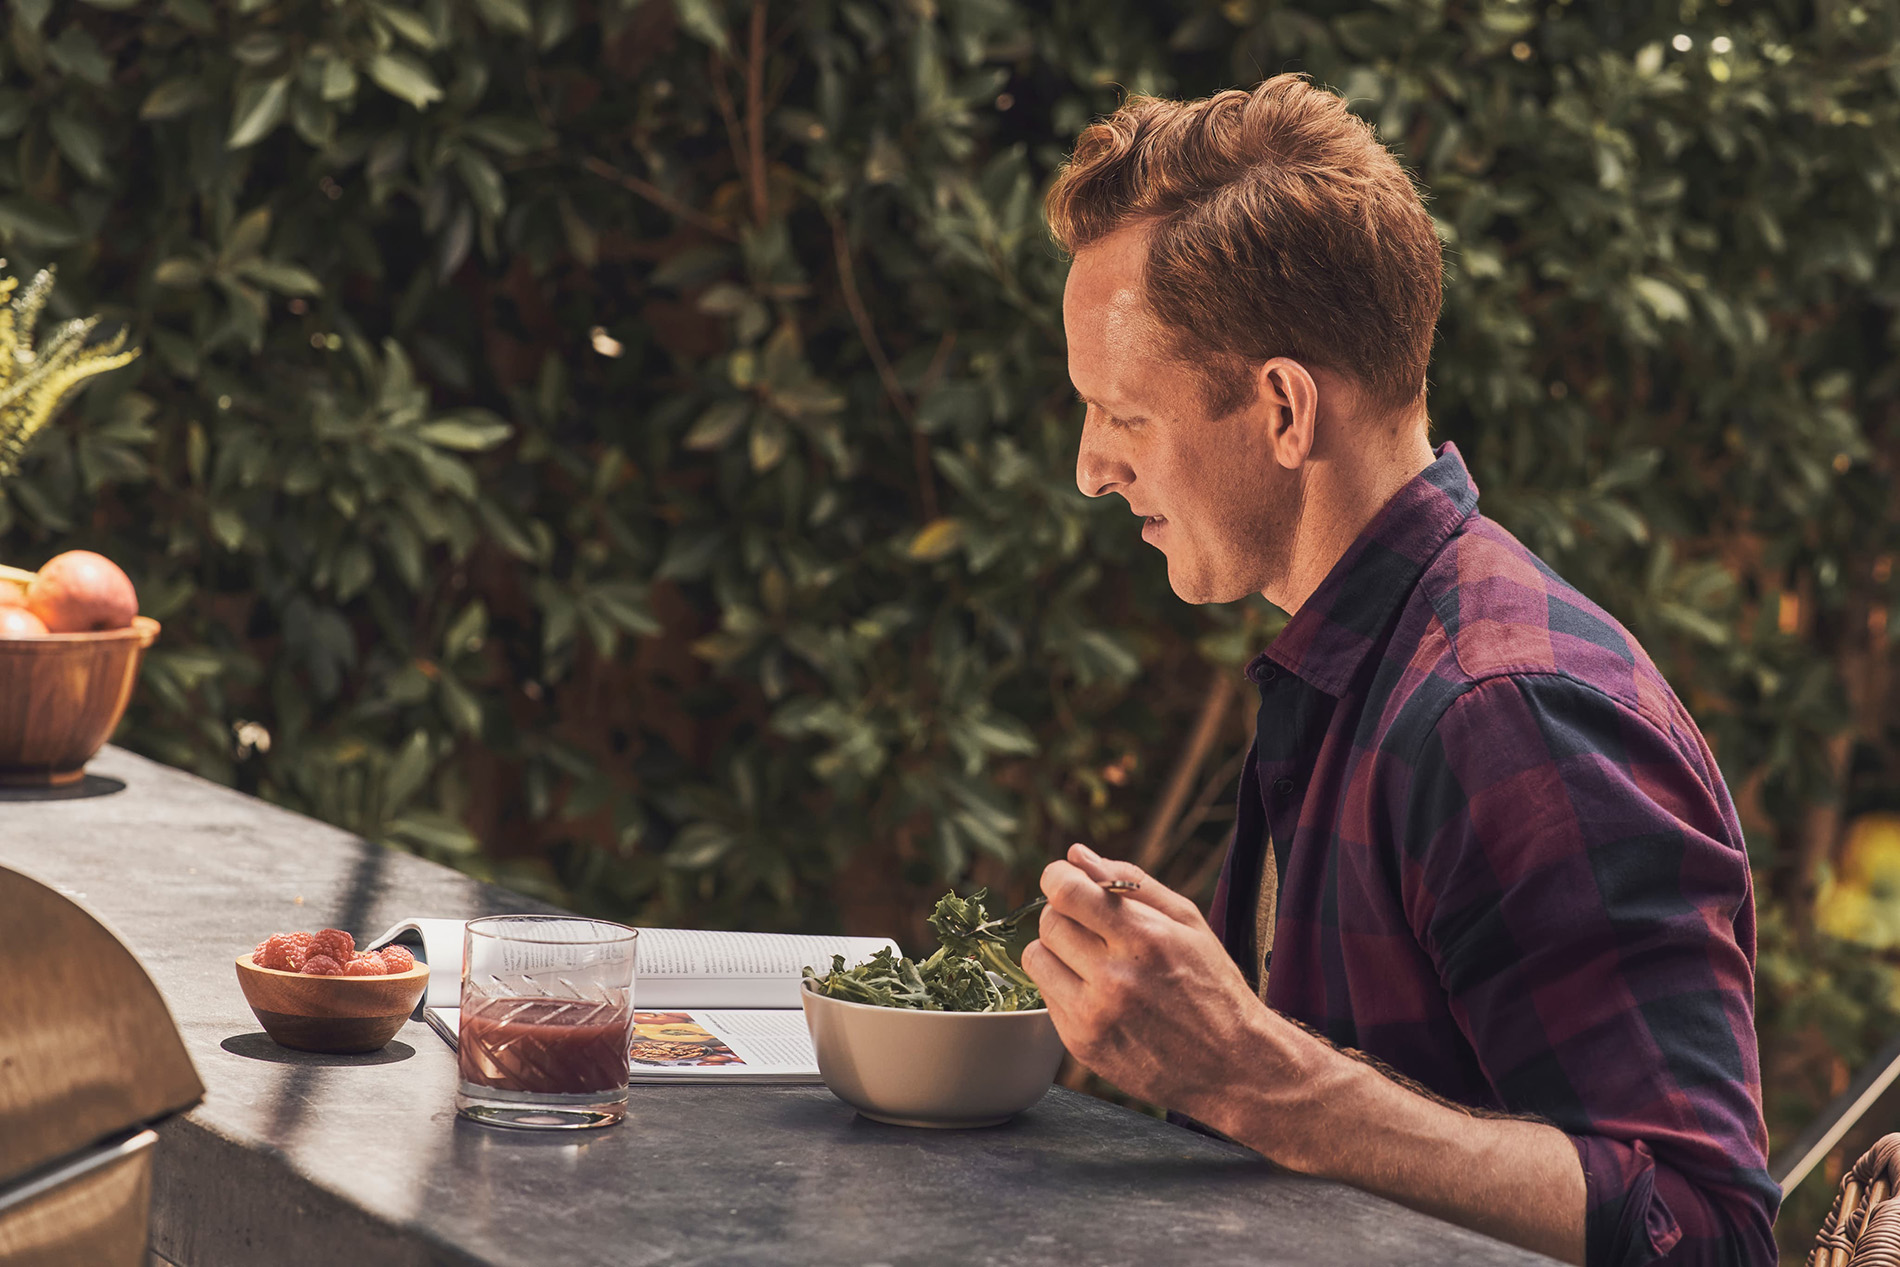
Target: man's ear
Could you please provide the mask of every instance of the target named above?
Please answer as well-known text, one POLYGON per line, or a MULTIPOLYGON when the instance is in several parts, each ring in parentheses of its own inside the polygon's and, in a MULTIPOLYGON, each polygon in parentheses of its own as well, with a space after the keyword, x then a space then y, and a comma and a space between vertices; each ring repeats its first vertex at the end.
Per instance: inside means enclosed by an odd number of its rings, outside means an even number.
POLYGON ((1263 362, 1257 369, 1256 408, 1262 411, 1270 451, 1277 462, 1287 470, 1296 470, 1304 464, 1313 448, 1317 423, 1319 391, 1314 378, 1302 364, 1289 358, 1277 357, 1263 362))

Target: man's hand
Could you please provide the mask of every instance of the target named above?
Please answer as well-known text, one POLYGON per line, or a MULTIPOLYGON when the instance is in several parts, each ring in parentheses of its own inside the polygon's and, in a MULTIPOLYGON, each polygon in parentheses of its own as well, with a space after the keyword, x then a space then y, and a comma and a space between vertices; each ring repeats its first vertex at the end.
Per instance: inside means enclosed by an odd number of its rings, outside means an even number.
MULTIPOLYGON (((1192 1114, 1200 1097, 1220 1093, 1242 1075, 1233 1062, 1237 1051, 1272 1062, 1274 1029, 1298 1032, 1259 1001, 1193 902, 1153 880, 1132 864, 1106 860, 1078 843, 1043 871, 1042 888, 1049 901, 1041 916, 1038 939, 1023 950, 1022 965, 1041 989, 1059 1033, 1071 1054, 1125 1092, 1192 1114), (1108 894, 1098 886, 1100 880, 1138 880, 1139 890, 1108 894)), ((1255 1065, 1245 1070, 1246 1078, 1273 1079, 1280 1071, 1255 1065)))
POLYGON ((1574 1263, 1582 1262, 1585 1185, 1577 1152, 1564 1134, 1541 1122, 1477 1117, 1400 1085, 1267 1008, 1255 995, 1193 903, 1126 863, 1107 861, 1079 843, 1044 870, 1040 938, 1025 949, 1021 964, 1041 989, 1058 1031, 1072 1055, 1125 1091, 1191 1116, 1290 1169, 1343 1181, 1440 1217, 1574 1263), (1139 880, 1133 892, 1104 893, 1099 880, 1139 880))

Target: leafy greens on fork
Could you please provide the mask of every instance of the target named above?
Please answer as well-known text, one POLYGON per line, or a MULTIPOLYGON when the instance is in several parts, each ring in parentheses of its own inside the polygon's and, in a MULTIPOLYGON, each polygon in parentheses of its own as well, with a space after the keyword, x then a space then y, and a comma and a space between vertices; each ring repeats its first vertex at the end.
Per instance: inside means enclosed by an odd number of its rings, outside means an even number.
POLYGON ((805 976, 816 991, 837 999, 869 1005, 935 1011, 980 1012, 1035 1010, 1044 1005, 1038 988, 1010 956, 1006 944, 1023 912, 992 918, 986 909, 987 889, 978 889, 965 899, 951 892, 938 901, 928 921, 941 942, 937 951, 920 963, 884 948, 858 967, 846 968, 842 956, 834 956, 831 972, 821 976, 807 966, 805 976))

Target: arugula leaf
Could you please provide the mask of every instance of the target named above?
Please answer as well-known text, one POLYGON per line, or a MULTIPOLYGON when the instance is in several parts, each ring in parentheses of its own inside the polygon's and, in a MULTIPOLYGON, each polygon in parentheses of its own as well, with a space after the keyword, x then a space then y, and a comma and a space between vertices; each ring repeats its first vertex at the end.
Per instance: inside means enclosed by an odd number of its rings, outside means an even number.
POLYGON ((977 1012, 1033 1010, 1044 1006, 1039 990, 1009 955, 1006 944, 1012 926, 988 914, 986 889, 978 889, 965 899, 952 892, 940 899, 928 921, 939 937, 940 948, 921 964, 884 948, 858 967, 846 969, 843 956, 834 956, 831 971, 821 976, 807 966, 805 976, 817 991, 830 997, 869 1005, 934 1011, 977 1012))

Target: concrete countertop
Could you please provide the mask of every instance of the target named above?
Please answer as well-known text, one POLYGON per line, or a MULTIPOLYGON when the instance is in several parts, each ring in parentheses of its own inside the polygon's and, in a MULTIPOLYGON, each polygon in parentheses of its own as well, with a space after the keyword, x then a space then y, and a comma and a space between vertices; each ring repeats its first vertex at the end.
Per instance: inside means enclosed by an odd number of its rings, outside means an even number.
POLYGON ((230 960, 274 930, 339 926, 365 938, 411 915, 462 917, 541 907, 522 898, 111 747, 92 764, 89 788, 107 793, 64 800, 0 794, 0 862, 62 889, 107 922, 142 959, 166 998, 209 1093, 200 1108, 162 1128, 152 1223, 155 1261, 205 1267, 467 1264, 561 1267, 727 1264, 917 1267, 1203 1264, 1502 1265, 1552 1262, 1342 1186, 1280 1174, 1252 1153, 1060 1088, 1011 1125, 981 1131, 937 1132, 883 1126, 859 1117, 821 1087, 633 1087, 626 1123, 574 1136, 510 1132, 457 1121, 450 1106, 457 1075, 453 1054, 426 1026, 411 1021, 383 1053, 339 1058, 287 1052, 264 1037, 240 994, 230 960))

